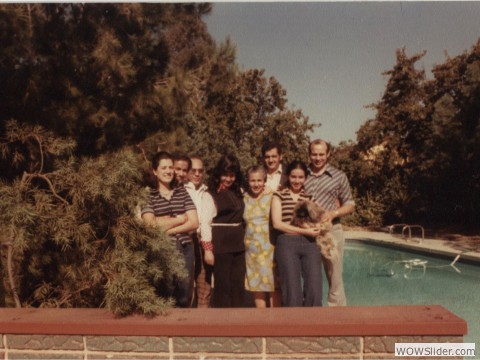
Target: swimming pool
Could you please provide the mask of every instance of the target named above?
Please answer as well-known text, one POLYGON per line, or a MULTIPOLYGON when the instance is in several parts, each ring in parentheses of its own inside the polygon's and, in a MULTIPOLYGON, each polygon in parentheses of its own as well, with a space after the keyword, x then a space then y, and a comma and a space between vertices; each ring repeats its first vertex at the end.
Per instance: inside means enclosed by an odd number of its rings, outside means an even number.
MULTIPOLYGON (((451 266, 454 258, 446 260, 376 245, 361 241, 347 240, 345 249, 344 266, 344 279, 348 305, 354 306, 371 305, 409 305, 438 304, 443 306, 468 322, 468 333, 463 342, 475 342, 477 358, 480 351, 480 266, 456 262, 451 266)), ((324 296, 328 293, 325 287, 324 296)))

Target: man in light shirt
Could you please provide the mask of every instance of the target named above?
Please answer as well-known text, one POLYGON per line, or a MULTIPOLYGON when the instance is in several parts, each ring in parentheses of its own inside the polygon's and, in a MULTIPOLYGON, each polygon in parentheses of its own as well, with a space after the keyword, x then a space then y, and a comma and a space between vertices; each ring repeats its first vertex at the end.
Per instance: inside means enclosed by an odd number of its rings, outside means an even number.
MULTIPOLYGON (((193 238, 195 254, 195 279, 196 285, 197 307, 200 308, 204 308, 209 307, 211 296, 211 289, 212 267, 204 262, 204 252, 200 246, 201 234, 199 225, 199 227, 194 235, 193 233, 193 238)), ((203 182, 204 172, 203 162, 201 158, 195 154, 190 157, 191 163, 188 173, 188 180, 190 181, 185 184, 185 188, 190 195, 196 207, 200 225, 202 220, 202 206, 203 198, 208 188, 203 182)))
POLYGON ((265 166, 267 170, 267 179, 266 183, 265 188, 267 192, 273 192, 278 190, 286 184, 287 178, 286 174, 284 174, 282 164, 282 149, 280 144, 276 142, 271 141, 267 141, 262 147, 262 155, 265 166))

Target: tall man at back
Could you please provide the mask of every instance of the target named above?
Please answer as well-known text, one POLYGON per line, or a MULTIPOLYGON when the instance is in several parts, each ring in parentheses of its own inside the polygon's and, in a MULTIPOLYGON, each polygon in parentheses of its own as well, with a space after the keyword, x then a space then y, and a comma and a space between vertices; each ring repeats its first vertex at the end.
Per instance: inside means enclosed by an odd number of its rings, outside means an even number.
POLYGON ((329 285, 328 306, 346 306, 346 300, 343 281, 343 264, 344 244, 345 240, 342 226, 340 222, 340 218, 353 212, 355 208, 355 204, 353 199, 349 182, 344 172, 334 167, 327 162, 331 154, 331 145, 323 140, 319 139, 311 142, 309 146, 309 156, 310 160, 309 173, 304 185, 307 194, 312 195, 314 199, 325 211, 323 221, 331 221, 333 225, 332 234, 336 243, 338 254, 333 260, 323 258, 324 267, 326 272, 329 285))
POLYGON ((280 144, 276 142, 270 141, 266 141, 262 147, 262 155, 265 166, 267 171, 266 191, 275 191, 279 190, 283 186, 284 186, 287 180, 287 177, 283 170, 282 163, 282 149, 280 144))

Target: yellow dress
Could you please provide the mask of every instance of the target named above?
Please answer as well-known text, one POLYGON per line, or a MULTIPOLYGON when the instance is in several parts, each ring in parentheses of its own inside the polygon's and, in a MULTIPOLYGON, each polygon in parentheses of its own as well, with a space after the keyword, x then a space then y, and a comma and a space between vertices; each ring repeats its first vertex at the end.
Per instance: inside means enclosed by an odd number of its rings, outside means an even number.
POLYGON ((252 198, 249 194, 245 194, 244 198, 245 206, 244 217, 246 224, 245 244, 246 248, 246 279, 245 286, 246 290, 256 292, 272 292, 275 290, 274 271, 274 246, 270 243, 269 228, 269 219, 272 194, 261 194, 257 199, 252 198))

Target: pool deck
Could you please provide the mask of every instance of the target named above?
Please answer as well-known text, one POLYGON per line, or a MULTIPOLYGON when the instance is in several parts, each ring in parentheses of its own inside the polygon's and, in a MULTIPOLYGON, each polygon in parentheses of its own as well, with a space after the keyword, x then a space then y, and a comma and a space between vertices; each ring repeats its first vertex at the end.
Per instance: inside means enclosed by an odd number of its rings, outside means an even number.
POLYGON ((365 231, 347 230, 344 237, 348 240, 359 240, 411 250, 422 253, 440 255, 444 257, 452 257, 452 261, 457 255, 461 255, 458 261, 468 261, 480 265, 480 252, 467 249, 462 250, 455 242, 449 240, 433 239, 417 237, 407 238, 399 234, 392 234, 388 232, 375 232, 365 231))

